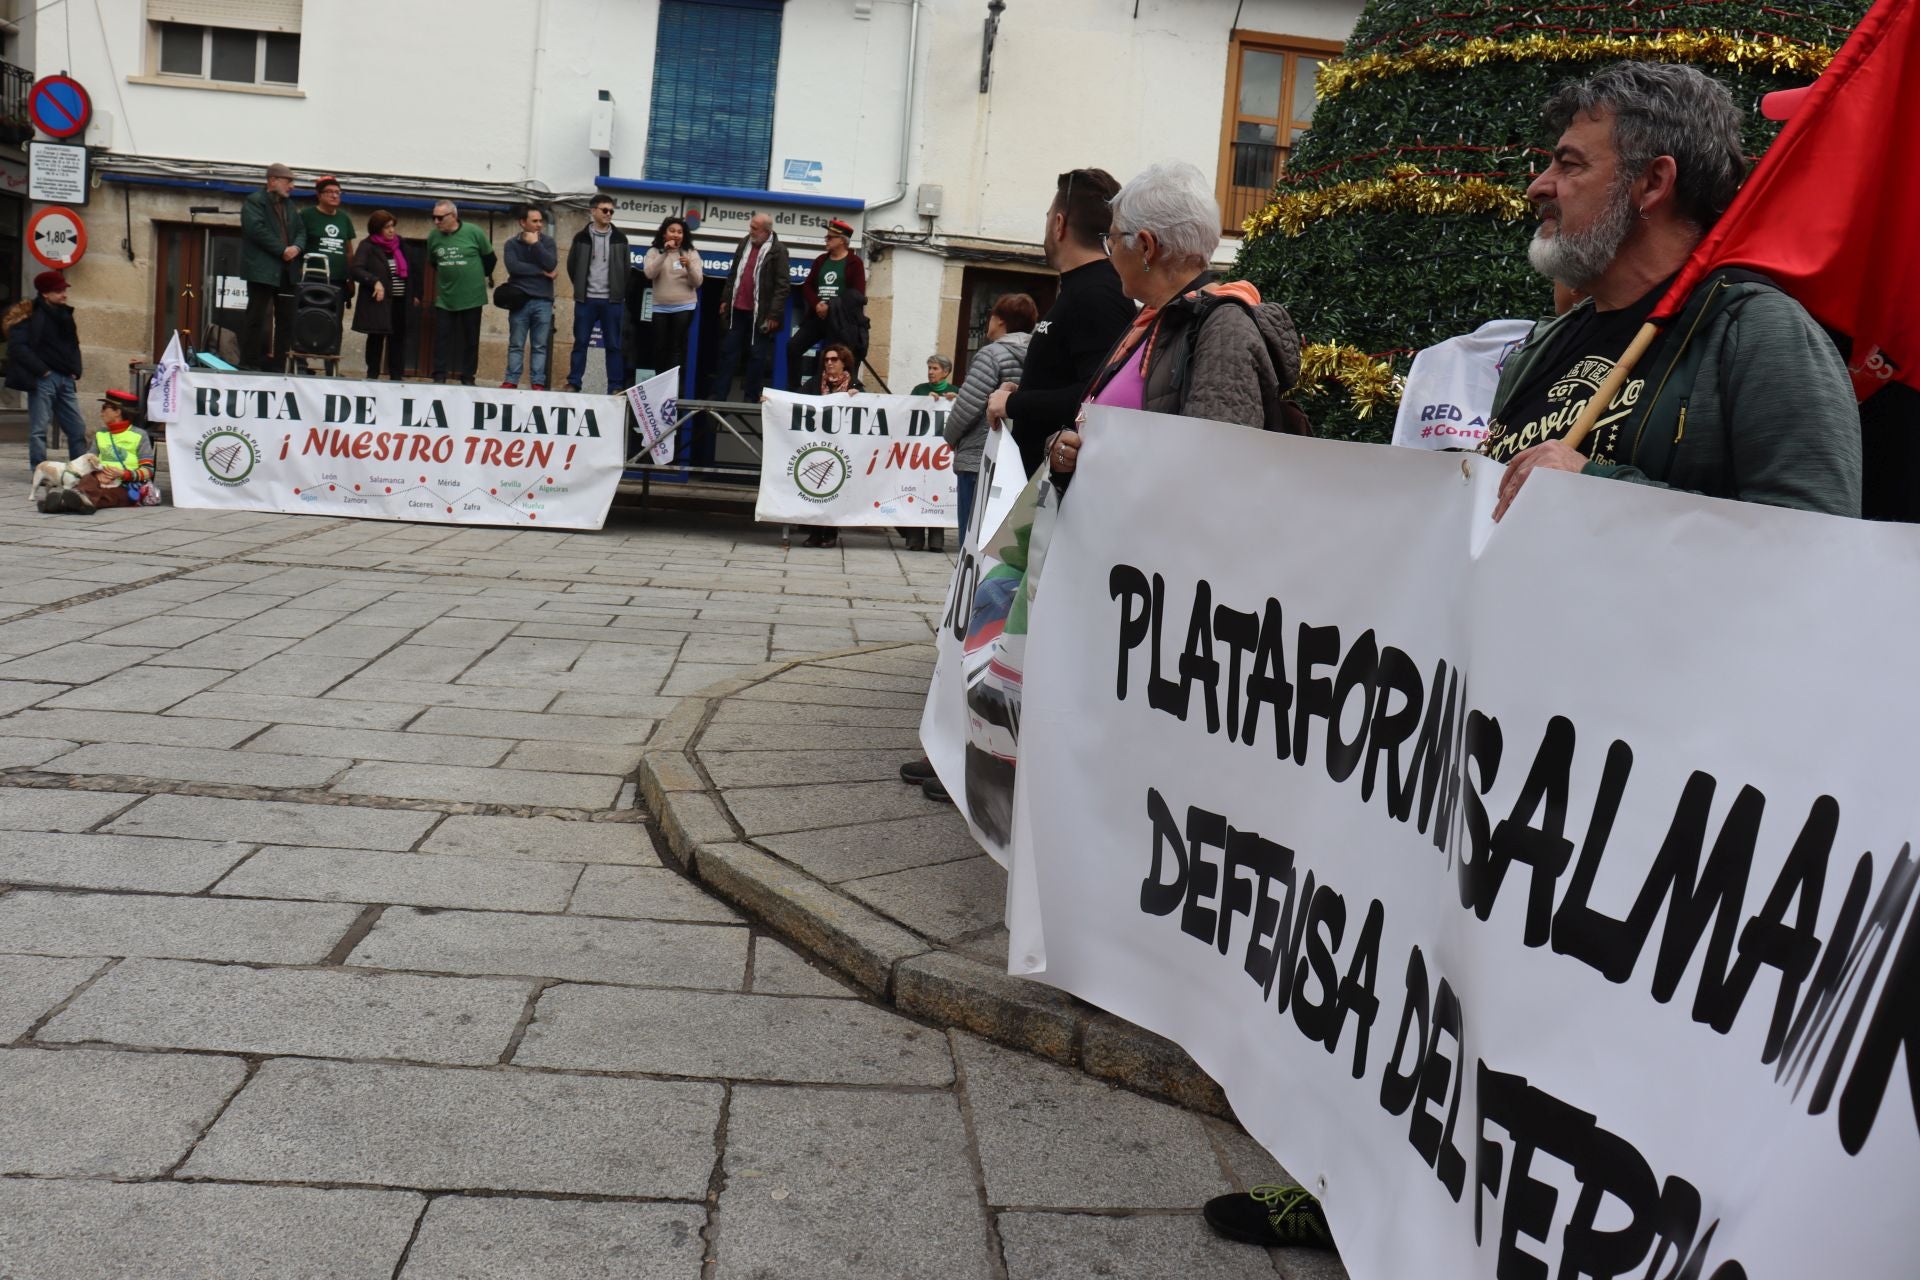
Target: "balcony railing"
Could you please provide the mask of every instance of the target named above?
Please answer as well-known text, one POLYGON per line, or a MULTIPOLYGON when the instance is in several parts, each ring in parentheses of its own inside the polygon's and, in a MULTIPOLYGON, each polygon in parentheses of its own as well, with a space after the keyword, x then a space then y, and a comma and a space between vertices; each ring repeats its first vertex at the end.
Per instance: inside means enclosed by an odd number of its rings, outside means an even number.
POLYGON ((1283 170, 1287 152, 1285 148, 1262 142, 1236 142, 1231 144, 1228 179, 1222 202, 1223 233, 1237 236, 1246 219, 1270 202, 1274 185, 1283 170))
POLYGON ((34 75, 26 69, 0 60, 0 142, 15 145, 22 144, 32 138, 34 132, 28 112, 28 103, 34 75))

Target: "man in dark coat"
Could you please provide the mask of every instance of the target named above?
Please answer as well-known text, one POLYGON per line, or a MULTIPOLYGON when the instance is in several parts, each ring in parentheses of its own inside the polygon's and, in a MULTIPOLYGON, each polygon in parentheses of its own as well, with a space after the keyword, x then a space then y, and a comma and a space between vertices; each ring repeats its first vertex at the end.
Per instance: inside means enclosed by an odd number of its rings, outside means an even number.
POLYGON ((307 248, 307 230, 289 202, 295 174, 287 165, 276 163, 267 167, 265 187, 249 195, 242 204, 241 225, 243 242, 241 272, 248 285, 248 300, 242 338, 241 364, 249 370, 283 372, 292 320, 292 291, 293 265, 307 248))
POLYGON ((77 380, 82 372, 82 356, 73 309, 68 303, 68 283, 59 271, 45 271, 34 278, 36 296, 31 313, 10 332, 8 346, 8 385, 29 390, 29 452, 31 465, 36 467, 46 460, 50 422, 57 416, 67 439, 70 460, 88 452, 87 435, 77 396, 77 380))
POLYGON ((791 288, 788 250, 773 231, 771 216, 759 212, 750 221, 749 232, 737 245, 721 311, 725 336, 708 398, 718 400, 727 396, 744 353, 747 363, 742 400, 757 402, 772 366, 774 335, 781 326, 791 288))

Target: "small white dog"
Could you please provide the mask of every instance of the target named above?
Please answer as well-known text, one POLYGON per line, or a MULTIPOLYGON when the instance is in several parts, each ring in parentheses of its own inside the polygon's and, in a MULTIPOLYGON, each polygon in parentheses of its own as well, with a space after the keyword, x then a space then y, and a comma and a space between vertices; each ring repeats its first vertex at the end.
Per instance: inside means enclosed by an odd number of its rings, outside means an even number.
POLYGON ((50 460, 44 462, 34 469, 29 501, 37 504, 48 490, 73 488, 84 476, 103 469, 96 454, 88 453, 66 462, 50 460))

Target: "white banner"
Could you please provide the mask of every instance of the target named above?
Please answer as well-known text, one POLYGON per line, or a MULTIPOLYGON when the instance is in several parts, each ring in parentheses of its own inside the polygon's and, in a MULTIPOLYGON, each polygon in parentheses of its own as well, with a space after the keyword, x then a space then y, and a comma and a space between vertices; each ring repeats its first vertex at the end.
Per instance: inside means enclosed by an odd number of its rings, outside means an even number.
POLYGON ((1781 1280, 1910 1277, 1919 1253, 1920 934, 1913 739, 1920 720, 1920 530, 1726 502, 1565 473, 1537 471, 1502 524, 1489 521, 1499 467, 1419 452, 1277 436, 1195 421, 1110 421, 1122 412, 1097 407, 1055 533, 1029 641, 1015 818, 1013 904, 1045 924, 1045 979, 1182 1044, 1218 1080, 1252 1133, 1321 1198, 1354 1280, 1531 1276, 1781 1280), (1150 459, 1125 442, 1177 439, 1150 459))
POLYGON ((626 393, 641 434, 642 442, 656 465, 670 465, 674 455, 677 436, 677 397, 681 371, 680 366, 628 388, 626 393))
POLYGON ((860 394, 814 397, 769 390, 763 405, 763 452, 755 520, 849 527, 855 526, 957 528, 957 485, 952 468, 952 452, 940 435, 951 403, 933 398, 860 394))
POLYGON ((625 406, 619 397, 416 384, 186 372, 179 376, 178 417, 168 431, 168 459, 176 505, 449 523, 496 524, 575 529, 602 528, 624 466, 625 406))
POLYGON ((958 555, 936 643, 938 654, 920 730, 927 755, 980 845, 1005 865, 1009 843, 1017 740, 1018 687, 1009 690, 989 671, 1019 576, 986 553, 1021 494, 1025 478, 1019 449, 1008 430, 993 430, 984 451, 967 538, 958 555))
POLYGON ((151 378, 147 394, 147 421, 171 424, 178 415, 179 378, 187 369, 180 333, 175 330, 151 378))
POLYGON ((1487 322, 1471 333, 1446 340, 1418 352, 1410 367, 1396 416, 1392 444, 1432 449, 1475 450, 1485 439, 1493 398, 1503 363, 1533 328, 1531 321, 1504 319, 1487 322))

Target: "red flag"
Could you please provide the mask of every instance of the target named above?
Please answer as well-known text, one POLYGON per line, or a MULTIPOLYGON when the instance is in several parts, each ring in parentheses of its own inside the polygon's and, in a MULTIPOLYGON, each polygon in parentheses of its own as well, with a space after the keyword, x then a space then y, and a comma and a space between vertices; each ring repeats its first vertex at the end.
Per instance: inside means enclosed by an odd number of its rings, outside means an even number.
POLYGON ((1891 380, 1920 388, 1920 0, 1878 0, 1815 83, 1718 223, 1696 249, 1653 315, 1659 321, 1678 314, 1696 283, 1714 268, 1739 265, 1767 274, 1819 321, 1852 337, 1854 386, 1862 401, 1891 380))

